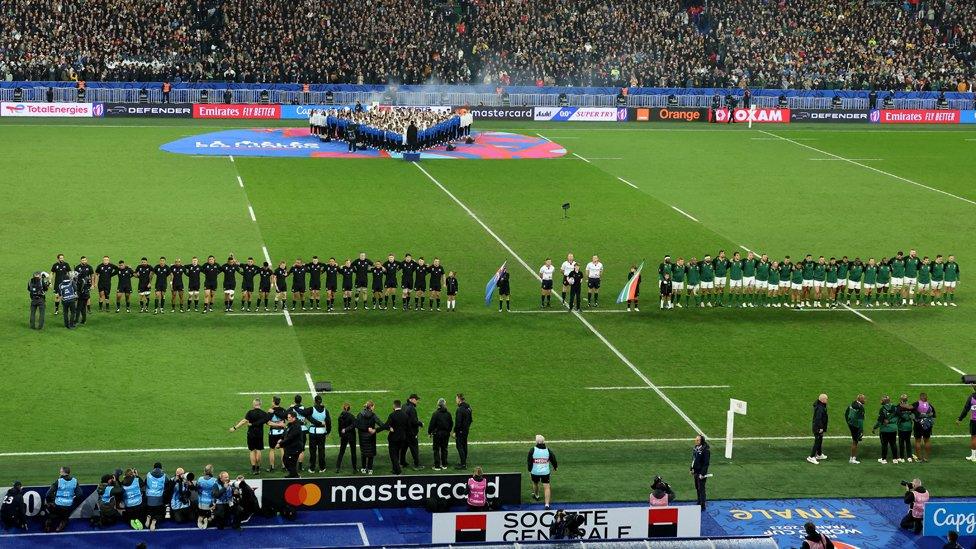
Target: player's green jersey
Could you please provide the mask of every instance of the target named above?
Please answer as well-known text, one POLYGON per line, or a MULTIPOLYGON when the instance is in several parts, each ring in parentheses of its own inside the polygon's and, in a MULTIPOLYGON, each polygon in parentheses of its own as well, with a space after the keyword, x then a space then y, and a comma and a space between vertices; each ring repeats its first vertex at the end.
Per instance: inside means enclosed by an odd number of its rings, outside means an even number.
POLYGON ((700 282, 700 269, 699 264, 695 263, 688 263, 686 270, 688 282, 689 285, 698 285, 700 282))
POLYGON ((848 274, 848 279, 853 282, 861 282, 864 269, 864 264, 851 264, 848 274))
POLYGON ((686 275, 686 271, 685 266, 674 265, 671 272, 672 280, 675 282, 684 282, 686 275))
POLYGON ((940 282, 944 280, 945 272, 945 263, 932 263, 931 266, 931 278, 933 281, 940 282))
POLYGON ((803 275, 803 271, 801 266, 796 266, 792 272, 792 282, 798 284, 802 283, 803 279, 804 279, 803 275))
POLYGON ((700 266, 700 278, 702 282, 713 282, 715 277, 715 272, 714 268, 712 264, 707 262, 703 262, 700 266))
POLYGON ((905 272, 905 276, 911 278, 916 278, 918 270, 921 266, 921 262, 917 257, 913 258, 911 257, 906 258, 905 272))
POLYGON ((757 266, 755 275, 757 280, 762 281, 767 281, 769 278, 771 267, 770 262, 760 262, 757 266))
POLYGON ((778 286, 780 279, 780 275, 778 269, 770 269, 768 273, 768 285, 772 287, 774 286, 778 286))
POLYGON ((780 276, 781 280, 789 280, 791 276, 793 269, 793 265, 785 263, 780 266, 779 271, 780 276))
POLYGON ((864 277, 863 281, 865 285, 872 284, 876 284, 877 280, 877 266, 868 265, 864 267, 864 277))
POLYGON ((905 275, 905 260, 896 258, 891 260, 892 274, 893 278, 903 278, 905 275))
POLYGON ((834 265, 827 265, 826 272, 826 281, 829 283, 834 283, 838 282, 838 267, 835 263, 834 265))
POLYGON ((848 262, 841 262, 837 264, 837 276, 838 280, 846 280, 848 276, 849 266, 848 262))
POLYGON ((930 283, 932 279, 930 267, 931 266, 923 264, 919 266, 917 273, 917 280, 919 284, 926 284, 930 283))
POLYGON ((945 271, 944 280, 947 282, 954 282, 958 281, 959 277, 959 269, 958 265, 954 260, 949 262, 945 263, 945 271))
POLYGON ((743 277, 743 266, 741 261, 732 261, 730 267, 729 276, 731 280, 741 280, 743 277))
POLYGON ((674 264, 667 262, 662 262, 659 266, 659 279, 663 280, 665 274, 673 275, 673 270, 674 264))
POLYGON ((726 259, 715 258, 713 262, 714 275, 718 277, 725 277, 728 270, 731 262, 726 259))
POLYGON ((811 280, 813 277, 814 268, 816 264, 813 260, 807 261, 806 260, 802 262, 803 280, 811 280))
POLYGON ((877 280, 878 284, 886 285, 890 283, 892 270, 891 267, 886 264, 882 264, 877 267, 877 280))
POLYGON ((758 262, 755 258, 750 260, 748 258, 743 260, 742 264, 743 274, 746 277, 756 277, 756 270, 758 262))
POLYGON ((823 264, 817 263, 814 268, 813 275, 813 279, 819 281, 825 281, 826 269, 827 265, 823 264))

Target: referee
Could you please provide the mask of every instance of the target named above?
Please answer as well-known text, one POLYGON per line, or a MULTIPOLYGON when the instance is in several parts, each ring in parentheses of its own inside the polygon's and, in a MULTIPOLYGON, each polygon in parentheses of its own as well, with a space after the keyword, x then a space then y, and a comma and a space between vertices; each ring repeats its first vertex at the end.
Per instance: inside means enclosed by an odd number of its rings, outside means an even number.
POLYGON ((262 402, 260 398, 255 398, 252 402, 252 409, 248 410, 243 418, 229 429, 233 432, 243 425, 248 425, 247 436, 247 444, 249 452, 251 468, 252 474, 256 475, 260 474, 260 465, 261 453, 264 448, 263 425, 270 420, 270 414, 266 412, 262 409, 262 402))

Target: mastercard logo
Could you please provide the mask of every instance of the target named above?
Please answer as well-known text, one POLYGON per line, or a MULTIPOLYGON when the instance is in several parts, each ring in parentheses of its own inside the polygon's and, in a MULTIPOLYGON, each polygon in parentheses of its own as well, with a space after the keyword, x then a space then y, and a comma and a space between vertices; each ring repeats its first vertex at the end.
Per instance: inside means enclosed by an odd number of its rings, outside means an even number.
POLYGON ((314 484, 299 484, 295 483, 287 487, 284 494, 284 498, 287 503, 295 507, 302 506, 315 506, 321 499, 322 494, 320 487, 314 484))

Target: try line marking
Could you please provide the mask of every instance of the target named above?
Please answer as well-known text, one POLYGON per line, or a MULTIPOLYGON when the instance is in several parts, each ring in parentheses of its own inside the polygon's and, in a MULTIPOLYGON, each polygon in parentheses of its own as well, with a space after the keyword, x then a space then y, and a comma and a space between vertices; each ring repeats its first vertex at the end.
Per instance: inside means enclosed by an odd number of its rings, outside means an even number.
POLYGON ((686 217, 691 220, 695 222, 700 222, 699 220, 676 206, 672 205, 672 209, 673 209, 686 217))
MULTIPOLYGON (((625 356, 582 315, 574 310, 570 312, 602 342, 652 390, 666 403, 698 434, 704 434, 702 430, 694 423, 692 419, 625 356)), ((536 271, 470 209, 467 205, 462 202, 418 163, 413 164, 433 183, 458 205, 509 253, 537 280, 541 280, 536 271)), ((557 295, 557 299, 562 302, 561 296, 557 295)))
MULTIPOLYGON (((512 310, 507 312, 511 314, 565 314, 571 311, 561 307, 559 310, 512 310)), ((589 314, 608 314, 625 313, 630 312, 625 310, 598 310, 582 309, 578 312, 589 314)))
MULTIPOLYGON (((660 389, 708 389, 729 388, 732 386, 726 385, 677 385, 675 386, 659 386, 660 389)), ((593 387, 585 387, 589 390, 648 390, 650 387, 642 386, 597 386, 593 387)))
MULTIPOLYGON (((304 389, 300 390, 284 391, 264 391, 240 392, 234 393, 237 395, 247 396, 260 395, 278 395, 297 394, 302 393, 304 389)), ((390 390, 335 390, 322 393, 323 395, 334 394, 360 394, 383 393, 390 393, 390 390)))
POLYGON ((971 200, 909 179, 859 162, 855 160, 844 157, 798 142, 798 140, 788 138, 763 130, 758 130, 762 133, 778 139, 784 141, 809 149, 838 160, 844 161, 892 178, 954 198, 971 204, 976 205, 976 201, 971 200))
MULTIPOLYGON (((46 451, 0 453, 0 458, 12 457, 83 455, 163 453, 186 453, 235 451, 246 452, 246 446, 224 446, 220 447, 158 448, 46 451)), ((693 437, 667 437, 663 438, 634 438, 572 439, 547 439, 548 444, 576 445, 628 444, 639 443, 678 443, 693 444, 693 437)), ((806 441, 812 439, 812 435, 788 435, 786 436, 753 436, 735 437, 734 441, 806 441)), ((483 446, 515 446, 530 445, 534 442, 530 439, 496 441, 492 440, 478 441, 469 441, 468 445, 483 446)), ((969 434, 936 434, 931 438, 950 439, 970 438, 969 434)), ((827 435, 824 439, 837 440, 850 440, 850 435, 827 435)), ((716 438, 713 445, 724 445, 724 438, 716 438)), ((330 447, 336 447, 335 442, 329 438, 325 444, 330 447)), ((431 446, 433 442, 421 440, 420 445, 431 446)), ((377 443, 377 447, 386 447, 388 443, 377 443)))

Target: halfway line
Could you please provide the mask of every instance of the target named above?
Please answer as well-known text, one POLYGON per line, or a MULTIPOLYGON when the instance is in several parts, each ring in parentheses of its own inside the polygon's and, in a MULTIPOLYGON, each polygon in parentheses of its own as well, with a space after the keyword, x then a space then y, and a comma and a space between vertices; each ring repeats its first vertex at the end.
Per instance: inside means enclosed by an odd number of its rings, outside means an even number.
POLYGON ((780 140, 788 142, 852 164, 896 179, 913 185, 946 195, 971 204, 976 205, 975 201, 923 184, 917 182, 853 160, 801 143, 796 140, 787 138, 764 130, 760 130, 761 133, 774 137, 780 140))
MULTIPOLYGON (((625 356, 588 321, 579 312, 571 311, 573 315, 578 319, 626 365, 649 387, 664 401, 698 434, 705 434, 684 411, 680 408, 625 356)), ((458 205, 523 266, 536 280, 541 280, 535 270, 528 265, 519 255, 488 226, 466 205, 462 202, 419 164, 413 163, 419 170, 458 205)), ((557 299, 561 302, 562 298, 557 295, 557 299)))

